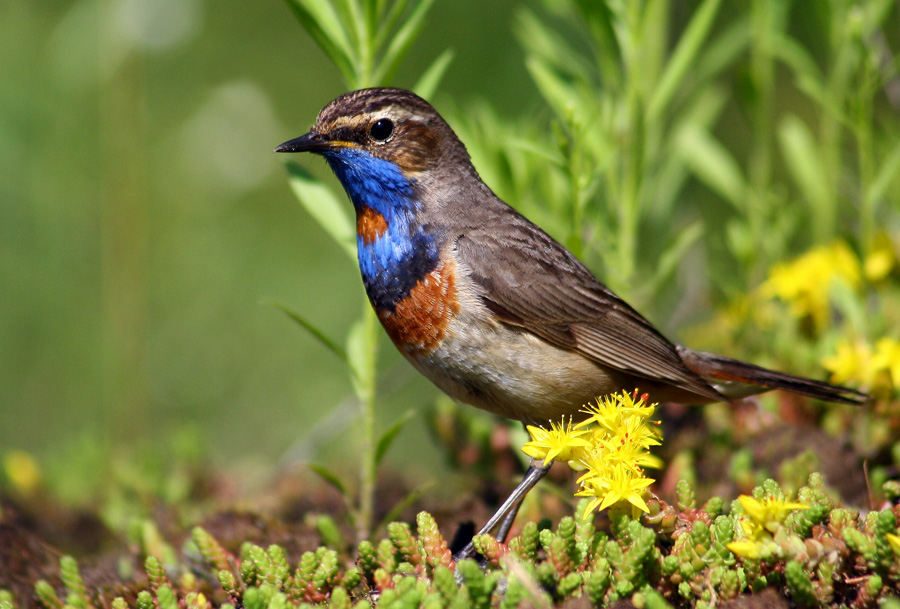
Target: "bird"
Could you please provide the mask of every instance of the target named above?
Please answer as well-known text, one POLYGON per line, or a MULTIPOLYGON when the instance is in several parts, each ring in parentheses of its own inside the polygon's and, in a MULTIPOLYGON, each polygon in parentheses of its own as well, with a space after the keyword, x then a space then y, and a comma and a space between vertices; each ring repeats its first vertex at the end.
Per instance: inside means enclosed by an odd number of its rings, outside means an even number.
MULTIPOLYGON (((388 336, 411 365, 453 399, 525 424, 540 425, 567 417, 584 419, 583 406, 599 396, 637 388, 655 401, 697 405, 734 400, 775 388, 831 402, 862 404, 870 398, 859 391, 767 369, 730 358, 677 345, 663 336, 649 321, 599 281, 570 251, 500 198, 481 180, 462 141, 437 111, 417 94, 399 88, 368 88, 345 93, 324 106, 308 133, 277 146, 278 153, 310 152, 323 157, 343 187, 356 213, 358 264, 367 296, 388 336)), ((503 542, 523 497, 546 473, 549 466, 533 459, 522 481, 481 530, 485 534, 501 524, 497 537, 503 542)), ((471 543, 456 556, 465 558, 474 552, 471 543)))

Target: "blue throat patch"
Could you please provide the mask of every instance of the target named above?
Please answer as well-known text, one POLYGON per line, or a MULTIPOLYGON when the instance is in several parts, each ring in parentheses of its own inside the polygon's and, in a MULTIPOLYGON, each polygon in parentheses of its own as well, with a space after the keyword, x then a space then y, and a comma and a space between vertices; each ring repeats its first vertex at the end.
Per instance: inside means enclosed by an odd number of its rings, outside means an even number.
POLYGON ((409 295, 415 284, 438 266, 438 244, 414 218, 420 205, 416 199, 412 181, 393 163, 373 156, 364 151, 353 148, 340 148, 324 152, 326 160, 342 184, 359 215, 368 207, 386 220, 386 230, 368 244, 358 235, 358 259, 363 281, 370 300, 376 309, 393 312, 397 304, 409 295))

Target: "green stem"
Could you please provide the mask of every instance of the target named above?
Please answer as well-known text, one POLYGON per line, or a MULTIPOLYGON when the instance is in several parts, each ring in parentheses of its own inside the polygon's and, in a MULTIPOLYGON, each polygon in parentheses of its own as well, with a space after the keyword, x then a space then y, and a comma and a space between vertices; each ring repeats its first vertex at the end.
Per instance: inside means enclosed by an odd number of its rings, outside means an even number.
POLYGON ((630 129, 622 152, 624 165, 621 177, 621 195, 618 202, 619 218, 617 247, 619 254, 620 291, 624 287, 623 298, 630 298, 629 291, 636 268, 637 236, 640 214, 640 193, 642 179, 645 130, 643 108, 635 66, 629 69, 628 88, 628 109, 630 129))
POLYGON ((750 187, 746 193, 745 210, 748 218, 752 241, 755 245, 752 249, 759 257, 755 260, 747 260, 746 268, 751 272, 750 282, 760 280, 752 275, 771 264, 770 252, 779 257, 783 254, 777 244, 772 243, 771 231, 766 230, 769 225, 772 158, 773 132, 772 122, 774 83, 774 63, 771 51, 773 30, 779 27, 776 16, 772 13, 776 10, 767 0, 757 0, 752 7, 752 21, 755 34, 751 51, 751 71, 756 100, 753 110, 753 131, 755 140, 750 161, 749 172, 750 187))
POLYGON ((581 258, 584 250, 582 202, 583 194, 581 187, 580 172, 580 164, 577 160, 582 151, 580 143, 581 134, 576 132, 576 127, 573 123, 568 126, 569 140, 565 151, 567 168, 572 200, 571 217, 571 237, 566 244, 576 257, 581 258))
MULTIPOLYGON (((856 94, 852 89, 853 76, 857 67, 854 50, 847 29, 849 14, 847 10, 834 11, 830 32, 833 52, 826 85, 832 107, 849 111, 846 104, 856 94)), ((823 108, 822 118, 823 164, 831 183, 827 193, 840 193, 841 180, 844 170, 842 136, 844 127, 836 113, 823 108)), ((835 210, 838 198, 832 194, 831 201, 820 210, 821 217, 817 219, 819 231, 816 239, 823 241, 833 238, 835 231, 835 210)))
POLYGON ((357 45, 356 78, 356 88, 362 88, 375 85, 371 81, 374 60, 372 49, 372 40, 375 32, 369 27, 369 21, 362 13, 357 0, 347 0, 351 12, 357 45))
POLYGON ((359 514, 357 521, 357 540, 362 541, 369 537, 374 515, 374 500, 376 484, 376 425, 377 355, 378 325, 376 316, 368 301, 365 301, 362 314, 364 326, 365 348, 371 354, 365 359, 371 369, 364 371, 360 378, 357 391, 360 402, 360 410, 363 432, 360 477, 359 514))
POLYGON ((877 76, 864 61, 862 81, 856 101, 858 105, 854 116, 859 170, 859 195, 861 207, 859 232, 861 250, 864 255, 868 253, 873 244, 876 230, 875 216, 876 212, 876 198, 868 194, 876 173, 875 163, 873 153, 873 101, 874 93, 877 89, 877 76))
POLYGON ((860 176, 859 193, 861 203, 860 242, 865 254, 873 242, 875 230, 875 199, 867 194, 875 173, 872 152, 872 126, 871 109, 867 99, 860 99, 860 106, 857 121, 857 150, 860 176))

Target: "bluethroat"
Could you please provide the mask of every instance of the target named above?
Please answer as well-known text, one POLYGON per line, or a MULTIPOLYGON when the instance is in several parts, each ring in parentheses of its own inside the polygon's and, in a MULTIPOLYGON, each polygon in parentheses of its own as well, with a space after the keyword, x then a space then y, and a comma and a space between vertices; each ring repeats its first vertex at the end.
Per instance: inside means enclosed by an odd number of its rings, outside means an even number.
MULTIPOLYGON (((389 337, 404 356, 421 373, 454 399, 511 419, 538 425, 570 416, 579 420, 582 406, 602 395, 636 388, 658 402, 671 401, 690 405, 732 400, 772 389, 782 389, 824 400, 858 405, 869 397, 854 390, 765 369, 755 365, 673 344, 639 313, 604 286, 572 253, 495 195, 479 177, 462 142, 434 108, 412 92, 391 88, 373 88, 346 93, 323 107, 309 133, 280 145, 275 152, 311 152, 323 156, 342 184, 356 211, 359 267, 368 297, 389 337)), ((522 498, 548 469, 533 461, 523 481, 480 532, 489 532, 502 521, 498 538, 505 538, 522 498)), ((471 544, 460 555, 472 554, 471 544)))

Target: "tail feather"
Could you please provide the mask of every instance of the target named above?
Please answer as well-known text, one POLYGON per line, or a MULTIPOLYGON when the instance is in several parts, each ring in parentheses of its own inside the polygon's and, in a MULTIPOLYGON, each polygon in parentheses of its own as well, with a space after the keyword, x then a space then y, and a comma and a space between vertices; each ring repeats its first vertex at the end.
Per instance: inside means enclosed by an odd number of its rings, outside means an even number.
POLYGON ((690 350, 679 346, 679 352, 686 366, 712 385, 722 394, 732 399, 743 397, 773 389, 780 389, 826 401, 859 405, 869 402, 872 397, 860 391, 815 380, 778 372, 748 363, 709 353, 690 350))

